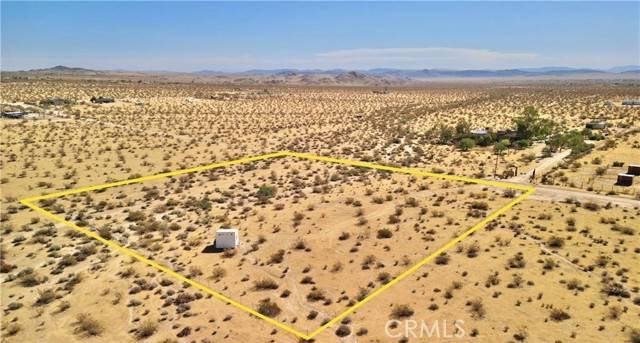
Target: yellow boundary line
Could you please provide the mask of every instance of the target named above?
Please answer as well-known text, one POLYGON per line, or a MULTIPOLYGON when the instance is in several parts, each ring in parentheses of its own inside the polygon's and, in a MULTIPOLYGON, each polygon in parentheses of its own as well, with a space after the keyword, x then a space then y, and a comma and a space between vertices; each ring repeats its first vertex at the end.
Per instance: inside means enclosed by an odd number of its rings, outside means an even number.
POLYGON ((535 188, 531 186, 518 185, 503 182, 427 172, 414 169, 387 166, 366 162, 327 157, 310 154, 285 151, 278 152, 185 169, 125 180, 80 188, 21 199, 20 203, 54 221, 64 224, 81 233, 186 283, 206 293, 235 307, 274 325, 305 340, 310 340, 334 324, 338 322, 395 284, 401 281, 432 260, 462 240, 498 217, 535 192, 535 188), (524 192, 506 205, 492 213, 463 233, 414 265, 393 279, 309 334, 305 334, 276 320, 261 314, 257 311, 176 272, 171 269, 113 241, 105 239, 92 231, 79 226, 36 205, 33 203, 41 200, 57 198, 69 195, 126 185, 157 179, 214 169, 263 160, 287 156, 326 162, 400 173, 418 176, 423 176, 455 181, 519 190, 524 192))

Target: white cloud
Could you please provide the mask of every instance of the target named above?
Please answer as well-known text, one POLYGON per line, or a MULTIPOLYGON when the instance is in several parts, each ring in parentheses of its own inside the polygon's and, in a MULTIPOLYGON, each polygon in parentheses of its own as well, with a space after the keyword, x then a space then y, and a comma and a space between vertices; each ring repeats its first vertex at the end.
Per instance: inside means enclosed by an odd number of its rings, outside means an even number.
POLYGON ((385 66, 394 67, 418 68, 507 68, 537 64, 544 59, 536 53, 502 52, 485 49, 456 48, 444 47, 425 47, 423 48, 380 48, 352 49, 331 51, 316 54, 315 57, 320 63, 367 67, 385 66))

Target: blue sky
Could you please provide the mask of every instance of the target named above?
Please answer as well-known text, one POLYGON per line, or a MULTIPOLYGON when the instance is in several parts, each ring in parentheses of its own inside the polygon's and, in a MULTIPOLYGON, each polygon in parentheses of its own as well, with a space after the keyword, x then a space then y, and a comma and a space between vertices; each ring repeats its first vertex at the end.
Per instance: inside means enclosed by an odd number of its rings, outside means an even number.
POLYGON ((256 68, 334 68, 365 69, 378 67, 415 68, 490 69, 549 66, 607 67, 640 63, 640 2, 520 2, 500 3, 496 2, 312 3, 145 2, 1 2, 2 71, 48 67, 58 64, 101 69, 159 70, 191 71, 204 69, 234 71, 256 68))

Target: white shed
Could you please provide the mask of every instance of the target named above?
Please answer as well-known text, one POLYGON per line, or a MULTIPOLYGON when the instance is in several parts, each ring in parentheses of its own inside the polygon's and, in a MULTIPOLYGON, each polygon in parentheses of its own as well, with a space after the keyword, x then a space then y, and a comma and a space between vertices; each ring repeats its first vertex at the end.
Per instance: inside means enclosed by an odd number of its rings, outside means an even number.
POLYGON ((237 228, 221 228, 216 231, 215 246, 217 248, 224 249, 237 247, 239 243, 239 236, 237 228))

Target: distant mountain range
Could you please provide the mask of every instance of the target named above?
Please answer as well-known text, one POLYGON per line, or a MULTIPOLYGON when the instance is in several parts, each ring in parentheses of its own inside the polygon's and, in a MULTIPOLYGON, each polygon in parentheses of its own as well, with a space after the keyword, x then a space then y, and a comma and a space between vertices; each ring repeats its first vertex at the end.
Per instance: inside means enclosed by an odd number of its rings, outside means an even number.
POLYGON ((399 85, 426 82, 430 80, 465 79, 625 79, 640 79, 640 65, 621 66, 605 69, 594 69, 550 66, 546 67, 491 70, 485 69, 454 70, 450 69, 413 69, 379 68, 363 70, 331 69, 296 69, 292 68, 272 69, 255 69, 239 72, 227 72, 211 70, 203 70, 192 72, 152 71, 98 70, 60 65, 50 68, 13 72, 3 72, 4 76, 64 77, 69 78, 75 77, 141 79, 146 77, 166 81, 172 80, 248 84, 289 84, 312 85, 399 85))
MULTIPOLYGON (((361 74, 369 76, 391 76, 409 78, 437 78, 448 77, 461 78, 474 77, 478 78, 497 77, 548 76, 564 76, 594 74, 610 74, 633 73, 640 73, 640 66, 622 66, 606 69, 595 69, 563 67, 547 67, 492 70, 482 69, 457 70, 445 69, 423 69, 413 70, 409 69, 379 68, 364 70, 355 70, 355 72, 361 74)), ((193 74, 205 76, 218 75, 251 75, 274 76, 317 75, 317 74, 332 75, 341 75, 351 71, 343 69, 331 69, 327 70, 317 69, 289 69, 259 69, 249 70, 242 72, 225 72, 209 70, 204 70, 193 72, 193 74)))

